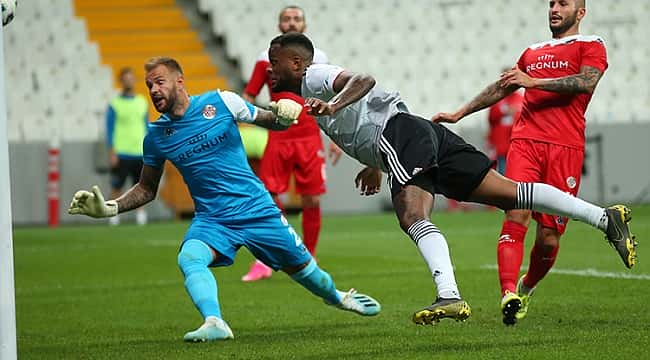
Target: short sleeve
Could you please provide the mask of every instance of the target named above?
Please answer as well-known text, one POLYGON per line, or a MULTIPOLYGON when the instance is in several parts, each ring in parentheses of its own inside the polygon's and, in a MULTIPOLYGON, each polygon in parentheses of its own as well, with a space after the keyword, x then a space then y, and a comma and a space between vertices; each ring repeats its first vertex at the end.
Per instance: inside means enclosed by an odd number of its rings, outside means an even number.
MULTIPOLYGON (((344 70, 343 68, 334 65, 320 64, 314 64, 308 68, 306 79, 306 86, 310 93, 316 95, 328 95, 332 96, 336 93, 333 88, 334 81, 344 70)), ((304 98, 305 94, 303 94, 304 98)))
POLYGON ((528 47, 520 56, 517 62, 517 66, 521 71, 525 71, 526 67, 525 62, 525 55, 526 55, 528 51, 528 47))
POLYGON ((246 101, 238 95, 232 92, 228 91, 220 91, 219 93, 225 105, 230 112, 233 116, 236 121, 244 122, 249 123, 253 123, 257 115, 258 109, 253 105, 246 101))
POLYGON ((603 38, 597 37, 595 41, 584 42, 582 46, 581 66, 588 66, 596 68, 602 72, 604 72, 608 67, 607 57, 605 45, 603 38))
POLYGON ((152 134, 154 132, 149 132, 145 137, 143 141, 143 164, 146 165, 157 168, 162 168, 165 158, 159 154, 155 141, 155 140, 152 134))

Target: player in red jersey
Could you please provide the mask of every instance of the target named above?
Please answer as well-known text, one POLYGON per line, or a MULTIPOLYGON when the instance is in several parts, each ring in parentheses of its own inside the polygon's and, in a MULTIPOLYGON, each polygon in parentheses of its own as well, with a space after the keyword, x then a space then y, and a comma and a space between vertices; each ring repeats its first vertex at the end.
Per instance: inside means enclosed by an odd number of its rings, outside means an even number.
MULTIPOLYGON (((301 195, 303 241, 310 253, 314 256, 321 224, 320 195, 325 194, 325 153, 319 128, 314 119, 303 110, 296 124, 286 131, 269 133, 268 142, 260 164, 259 175, 265 186, 272 195, 279 208, 284 209, 277 195, 288 191, 290 176, 294 175, 296 192, 301 195)), ((270 66, 266 48, 258 58, 250 79, 241 97, 252 103, 266 83, 270 93, 271 100, 290 99, 304 104, 304 100, 299 96, 290 92, 271 92, 270 80, 267 70, 270 66)), ((304 32, 306 28, 304 12, 299 6, 287 6, 280 11, 278 27, 282 33, 293 32, 304 32)), ((257 260, 241 280, 246 281, 254 281, 270 277, 273 270, 257 260)), ((328 148, 328 156, 335 165, 342 151, 331 142, 328 148)), ((314 63, 327 63, 328 59, 323 51, 315 48, 314 63)))
MULTIPOLYGON (((454 113, 441 113, 434 116, 432 120, 438 122, 456 122, 467 115, 490 106, 520 88, 525 88, 524 102, 520 117, 515 121, 511 136, 512 140, 507 156, 506 176, 516 181, 535 181, 549 184, 575 196, 578 191, 584 155, 585 111, 595 89, 608 65, 604 42, 600 37, 579 35, 579 24, 586 14, 585 0, 550 0, 548 14, 552 40, 532 45, 525 50, 513 68, 501 74, 500 79, 483 90, 478 96, 454 113)), ((503 297, 501 303, 504 324, 511 325, 526 316, 531 295, 537 284, 548 272, 555 261, 559 247, 559 239, 565 230, 568 219, 524 210, 509 210, 506 214, 497 248, 499 275, 503 297), (528 271, 517 281, 520 267, 522 263, 525 235, 532 216, 537 222, 536 240, 531 253, 528 271)), ((629 268, 633 266, 635 259, 632 255, 624 264, 629 268)))

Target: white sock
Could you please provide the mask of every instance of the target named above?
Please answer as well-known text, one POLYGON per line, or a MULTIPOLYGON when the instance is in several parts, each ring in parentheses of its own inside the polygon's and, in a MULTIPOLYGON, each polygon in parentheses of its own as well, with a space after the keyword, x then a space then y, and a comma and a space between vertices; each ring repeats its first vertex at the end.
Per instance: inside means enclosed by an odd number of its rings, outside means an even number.
POLYGON ((120 223, 120 215, 116 215, 112 217, 107 218, 109 219, 108 220, 109 225, 114 226, 121 224, 120 223))
POLYGON ((140 208, 136 210, 136 223, 139 225, 143 225, 147 224, 147 214, 144 208, 140 208))
POLYGON ((408 233, 416 244, 420 252, 431 272, 437 288, 438 297, 443 298, 460 298, 460 294, 456 282, 453 268, 448 247, 446 240, 434 224, 427 220, 421 220, 409 226, 408 233))
POLYGON ((559 216, 567 217, 581 221, 597 228, 603 231, 607 229, 608 218, 604 208, 599 207, 562 191, 550 185, 539 183, 518 183, 517 196, 515 208, 520 209, 527 209, 559 216))

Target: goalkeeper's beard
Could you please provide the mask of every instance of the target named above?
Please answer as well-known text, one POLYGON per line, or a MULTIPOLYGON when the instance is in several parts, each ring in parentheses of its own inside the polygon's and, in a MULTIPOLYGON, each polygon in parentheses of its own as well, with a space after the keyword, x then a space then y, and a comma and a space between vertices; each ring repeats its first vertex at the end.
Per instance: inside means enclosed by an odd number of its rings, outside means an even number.
MULTIPOLYGON (((175 93, 175 88, 174 90, 170 95, 166 97, 162 97, 162 98, 164 102, 162 106, 158 107, 156 107, 156 110, 160 113, 164 114, 165 113, 169 113, 173 108, 176 103, 177 97, 175 93)), ((157 106, 157 102, 153 105, 157 106)))

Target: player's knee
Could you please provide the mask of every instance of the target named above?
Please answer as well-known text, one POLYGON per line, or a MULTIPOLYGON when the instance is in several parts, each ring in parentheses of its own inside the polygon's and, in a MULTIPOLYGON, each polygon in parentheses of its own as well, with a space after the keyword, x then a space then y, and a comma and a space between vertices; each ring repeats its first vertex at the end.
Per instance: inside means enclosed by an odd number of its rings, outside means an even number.
POLYGON ((506 221, 513 222, 520 224, 524 226, 528 227, 530 223, 532 215, 532 212, 528 210, 508 210, 505 217, 506 221))
POLYGON ((304 195, 301 197, 302 207, 305 208, 315 208, 320 206, 320 196, 316 195, 304 195))
POLYGON ((213 254, 209 247, 201 241, 192 239, 185 242, 182 247, 177 258, 178 265, 182 272, 186 275, 194 269, 207 267, 213 260, 213 254))
POLYGON ((412 211, 406 211, 402 214, 399 214, 398 217, 400 228, 408 235, 408 229, 415 223, 421 220, 427 220, 427 218, 418 212, 412 211))
POLYGON ((537 235, 536 242, 538 247, 546 254, 550 254, 556 251, 559 246, 559 240, 561 235, 559 233, 556 229, 548 228, 542 228, 537 235))

